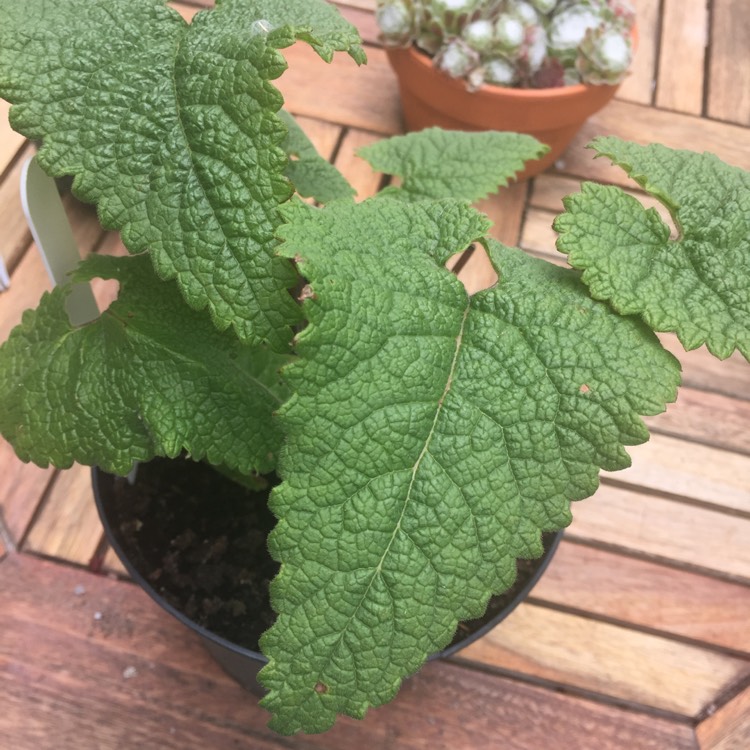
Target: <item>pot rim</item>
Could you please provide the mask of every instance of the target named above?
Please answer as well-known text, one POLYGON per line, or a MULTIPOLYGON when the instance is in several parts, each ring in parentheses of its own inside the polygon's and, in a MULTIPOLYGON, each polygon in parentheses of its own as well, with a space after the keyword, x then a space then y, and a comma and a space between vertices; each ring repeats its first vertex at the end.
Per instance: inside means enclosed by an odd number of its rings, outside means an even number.
MULTIPOLYGON (((92 467, 91 472, 93 493, 98 514, 106 535, 107 540, 132 578, 149 596, 153 601, 187 627, 202 637, 242 657, 250 658, 263 664, 268 664, 268 658, 260 652, 239 645, 198 624, 165 600, 132 564, 117 539, 104 508, 102 481, 103 477, 110 477, 114 480, 116 476, 103 471, 98 467, 92 467)), ((450 656, 479 639, 512 613, 526 597, 548 567, 563 536, 564 530, 558 530, 552 537, 539 560, 539 565, 516 595, 496 616, 461 640, 429 655, 426 662, 450 656)))
MULTIPOLYGON (((411 63, 421 68, 424 72, 429 71, 445 79, 445 85, 470 94, 495 98, 504 98, 522 101, 542 101, 553 100, 562 102, 584 96, 591 92, 619 87, 621 83, 615 84, 599 84, 581 83, 565 86, 542 88, 518 88, 507 86, 494 85, 485 83, 474 91, 469 91, 463 79, 455 78, 434 67, 431 57, 413 43, 408 47, 385 47, 386 53, 389 57, 394 53, 402 53, 409 56, 411 63)), ((635 48, 637 37, 634 26, 633 33, 633 43, 635 48)))

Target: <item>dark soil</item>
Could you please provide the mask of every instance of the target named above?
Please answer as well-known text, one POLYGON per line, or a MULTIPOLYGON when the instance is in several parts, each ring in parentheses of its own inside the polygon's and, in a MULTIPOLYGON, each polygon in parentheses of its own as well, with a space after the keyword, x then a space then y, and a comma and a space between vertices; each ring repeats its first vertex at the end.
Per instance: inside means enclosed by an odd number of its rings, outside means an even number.
MULTIPOLYGON (((128 556, 130 564, 161 597, 195 623, 243 647, 258 651, 258 638, 276 619, 269 605, 268 587, 279 568, 267 552, 266 539, 276 520, 266 506, 268 492, 252 492, 219 474, 206 465, 186 460, 157 460, 139 466, 136 483, 132 486, 124 479, 100 474, 101 500, 115 540, 128 556)), ((513 587, 503 594, 492 598, 483 618, 459 624, 454 643, 481 628, 517 597, 543 560, 518 562, 519 575, 513 587)), ((555 535, 548 535, 544 545, 548 547, 555 535)))

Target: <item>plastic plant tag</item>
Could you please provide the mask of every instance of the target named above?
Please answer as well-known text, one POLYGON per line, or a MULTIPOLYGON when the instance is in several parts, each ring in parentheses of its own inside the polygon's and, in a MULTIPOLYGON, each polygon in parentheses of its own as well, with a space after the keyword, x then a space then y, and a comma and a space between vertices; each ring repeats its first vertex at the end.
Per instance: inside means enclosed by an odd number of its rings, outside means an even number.
MULTIPOLYGON (((80 254, 54 180, 42 171, 34 157, 25 162, 22 172, 20 189, 22 206, 33 237, 53 285, 69 283, 69 275, 80 261, 80 254)), ((98 317, 99 311, 89 284, 75 284, 67 300, 66 307, 71 324, 81 325, 98 317)), ((0 285, 2 280, 0 271, 0 285)))

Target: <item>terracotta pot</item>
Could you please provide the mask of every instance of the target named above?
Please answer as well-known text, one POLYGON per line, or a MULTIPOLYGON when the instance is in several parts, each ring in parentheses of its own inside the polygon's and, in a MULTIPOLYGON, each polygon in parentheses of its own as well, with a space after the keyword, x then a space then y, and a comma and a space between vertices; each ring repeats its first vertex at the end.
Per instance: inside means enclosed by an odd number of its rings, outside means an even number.
POLYGON ((386 53, 399 81, 402 107, 406 130, 414 131, 434 126, 458 130, 497 130, 531 134, 552 149, 541 159, 532 163, 516 179, 520 181, 538 174, 556 161, 588 118, 607 104, 620 85, 595 85, 585 84, 545 89, 518 89, 487 85, 474 92, 467 91, 464 80, 452 78, 433 67, 431 58, 413 47, 407 48, 387 48, 386 53))

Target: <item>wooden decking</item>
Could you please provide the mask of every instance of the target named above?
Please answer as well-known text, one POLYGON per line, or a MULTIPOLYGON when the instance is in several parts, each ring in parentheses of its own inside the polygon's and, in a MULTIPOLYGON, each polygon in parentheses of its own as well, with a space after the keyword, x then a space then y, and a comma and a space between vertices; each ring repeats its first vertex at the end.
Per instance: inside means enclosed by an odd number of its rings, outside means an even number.
MULTIPOLYGON (((448 662, 431 664, 409 682, 391 705, 371 712, 362 723, 343 719, 327 736, 284 739, 268 731, 263 710, 213 664, 194 638, 123 577, 119 564, 106 547, 92 501, 87 469, 79 468, 63 473, 23 465, 0 439, 0 747, 12 750, 128 750, 132 748, 426 748, 528 750, 747 750, 750 746, 750 365, 737 355, 720 364, 702 349, 685 355, 672 335, 662 339, 684 364, 684 384, 678 403, 650 422, 652 441, 632 450, 633 468, 605 476, 598 494, 574 507, 575 519, 549 570, 529 599, 500 627, 448 662)), ((689 0, 639 0, 640 38, 635 70, 614 102, 589 122, 556 170, 484 202, 499 239, 560 263, 550 226, 564 196, 586 178, 627 185, 623 175, 581 147, 594 135, 607 134, 714 152, 730 163, 750 169, 750 6, 743 0, 689 0)), ((290 107, 321 151, 332 159, 365 198, 381 181, 353 154, 358 147, 401 129, 396 84, 377 42, 371 0, 341 0, 342 10, 359 26, 368 45, 369 66, 359 70, 343 55, 328 67, 302 45, 289 50, 290 69, 280 84, 290 107)), ((0 295, 0 342, 49 285, 20 210, 18 172, 33 148, 8 129, 5 104, 0 104, 0 252, 11 273, 11 289, 0 295)), ((123 252, 117 237, 100 231, 92 210, 66 197, 75 233, 84 252, 123 252)), ((481 284, 489 269, 478 254, 461 271, 468 285, 481 284)), ((111 289, 101 284, 96 293, 104 303, 111 289)))

